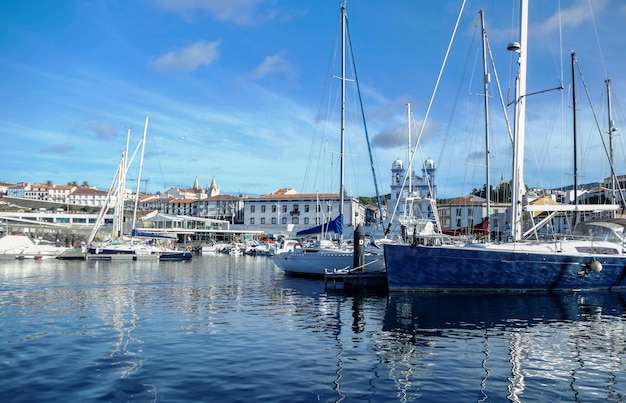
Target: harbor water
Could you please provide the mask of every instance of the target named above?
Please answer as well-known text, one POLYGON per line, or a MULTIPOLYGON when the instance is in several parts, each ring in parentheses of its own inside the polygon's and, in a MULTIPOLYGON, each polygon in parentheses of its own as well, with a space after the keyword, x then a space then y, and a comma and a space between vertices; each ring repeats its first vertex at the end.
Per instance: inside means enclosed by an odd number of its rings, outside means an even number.
POLYGON ((0 401, 5 402, 204 402, 317 402, 420 402, 544 401, 626 402, 626 292, 595 292, 468 294, 368 294, 346 295, 330 288, 324 281, 285 276, 268 257, 218 255, 198 257, 189 262, 116 261, 0 260, 0 401))

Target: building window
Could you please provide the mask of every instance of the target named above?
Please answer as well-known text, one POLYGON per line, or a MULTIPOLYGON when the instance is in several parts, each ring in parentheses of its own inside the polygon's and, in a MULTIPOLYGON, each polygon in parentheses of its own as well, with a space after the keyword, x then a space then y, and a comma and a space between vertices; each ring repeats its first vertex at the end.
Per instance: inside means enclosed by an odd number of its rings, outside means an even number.
POLYGON ((255 213, 255 206, 253 205, 251 205, 250 210, 251 213, 255 213))
POLYGON ((287 205, 283 205, 282 207, 282 211, 283 213, 287 213, 287 205))
POLYGON ((309 205, 305 205, 304 208, 305 213, 309 213, 310 211, 310 207, 309 205))
POLYGON ((261 213, 265 213, 266 211, 266 207, 267 206, 263 205, 261 207, 261 213))
POLYGON ((250 224, 253 225, 255 224, 255 218, 253 217, 251 218, 250 219, 250 224))
POLYGON ((287 224, 287 217, 282 217, 281 222, 284 226, 285 225, 287 224))
POLYGON ((271 211, 272 213, 276 213, 277 211, 277 207, 276 205, 272 205, 272 209, 271 211))
POLYGON ((309 217, 305 217, 304 220, 304 224, 307 225, 309 224, 309 217))
POLYGON ((262 217, 261 220, 260 224, 262 225, 265 224, 265 217, 262 217))
POLYGON ((293 217, 292 220, 292 224, 299 224, 299 218, 297 217, 293 217))
POLYGON ((271 220, 271 224, 275 225, 277 224, 277 220, 276 217, 272 217, 271 220))

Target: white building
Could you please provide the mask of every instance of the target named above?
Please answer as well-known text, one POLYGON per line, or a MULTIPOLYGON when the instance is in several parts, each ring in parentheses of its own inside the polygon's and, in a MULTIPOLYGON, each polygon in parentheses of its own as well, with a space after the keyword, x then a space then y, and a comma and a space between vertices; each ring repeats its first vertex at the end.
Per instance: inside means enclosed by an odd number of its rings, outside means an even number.
MULTIPOLYGON (((284 188, 270 194, 257 197, 245 199, 245 215, 244 229, 259 229, 269 233, 287 233, 294 235, 299 231, 326 223, 338 217, 339 211, 340 199, 338 194, 300 194, 291 188, 284 188)), ((365 224, 365 207, 359 203, 356 198, 346 197, 344 201, 344 209, 343 232, 344 239, 350 239, 353 235, 354 228, 360 224, 365 224)))
POLYGON ((106 191, 96 189, 91 187, 82 186, 74 189, 72 193, 69 196, 69 204, 79 206, 102 207, 106 200, 108 192, 106 191))
POLYGON ((198 180, 196 176, 194 183, 192 187, 187 189, 183 189, 178 187, 172 187, 168 189, 164 192, 166 196, 169 196, 178 199, 190 199, 201 200, 206 198, 220 195, 220 189, 216 182, 215 177, 213 177, 210 185, 203 190, 200 186, 198 180))
POLYGON ((219 195, 219 188, 216 189, 218 194, 195 202, 196 208, 196 213, 198 217, 229 221, 230 224, 244 224, 244 205, 245 203, 243 198, 230 195, 219 195))
POLYGON ((69 185, 49 185, 48 188, 48 201, 58 203, 66 204, 70 203, 71 196, 73 192, 77 189, 77 186, 69 185))

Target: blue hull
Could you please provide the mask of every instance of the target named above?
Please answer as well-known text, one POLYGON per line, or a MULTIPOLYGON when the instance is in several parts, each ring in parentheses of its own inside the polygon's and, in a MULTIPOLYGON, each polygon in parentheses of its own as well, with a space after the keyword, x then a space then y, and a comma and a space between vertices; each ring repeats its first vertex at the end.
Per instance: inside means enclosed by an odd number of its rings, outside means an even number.
POLYGON ((591 257, 552 253, 533 253, 489 250, 467 247, 442 247, 397 245, 389 244, 385 246, 385 260, 389 291, 474 291, 543 290, 600 289, 612 289, 626 286, 626 257, 611 255, 597 255, 595 259, 602 264, 602 271, 596 272, 590 269, 591 257))
POLYGON ((106 255, 134 255, 135 251, 131 249, 108 248, 104 247, 106 248, 89 248, 87 252, 87 253, 91 254, 106 255))
POLYGON ((178 251, 175 251, 171 252, 162 252, 159 257, 159 260, 164 261, 181 261, 192 260, 193 256, 191 252, 178 251))

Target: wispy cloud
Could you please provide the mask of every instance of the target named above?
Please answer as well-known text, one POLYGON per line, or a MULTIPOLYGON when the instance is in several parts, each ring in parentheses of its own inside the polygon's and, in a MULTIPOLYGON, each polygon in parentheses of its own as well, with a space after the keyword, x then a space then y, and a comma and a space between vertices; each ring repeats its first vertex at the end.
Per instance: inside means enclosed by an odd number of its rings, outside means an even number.
POLYGON ((218 59, 219 55, 219 47, 222 41, 216 41, 210 42, 200 41, 183 48, 169 52, 148 63, 149 67, 161 71, 192 71, 203 65, 210 65, 218 59))
POLYGON ((598 0, 593 2, 593 10, 591 3, 586 0, 579 0, 567 8, 562 9, 541 23, 533 26, 531 31, 536 36, 541 37, 558 31, 560 27, 575 27, 593 18, 593 13, 598 12, 606 7, 607 1, 605 0, 598 0))
POLYGON ((88 129, 95 133, 98 138, 105 139, 111 139, 117 137, 117 132, 115 128, 111 123, 107 122, 94 122, 87 125, 88 129))
POLYGON ((284 56, 280 54, 267 56, 255 69, 243 77, 244 80, 258 80, 265 77, 273 75, 281 75, 285 77, 290 84, 295 84, 296 80, 294 72, 294 68, 291 62, 287 60, 284 56))
POLYGON ((47 147, 41 150, 41 152, 45 153, 58 154, 64 154, 74 149, 70 146, 64 145, 57 145, 53 146, 47 147))
POLYGON ((238 25, 245 26, 256 25, 263 21, 269 20, 273 18, 274 14, 261 14, 257 8, 265 1, 263 0, 164 0, 153 0, 163 8, 184 14, 186 16, 197 10, 207 12, 219 21, 232 22, 238 25))

